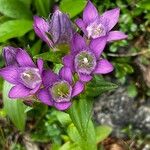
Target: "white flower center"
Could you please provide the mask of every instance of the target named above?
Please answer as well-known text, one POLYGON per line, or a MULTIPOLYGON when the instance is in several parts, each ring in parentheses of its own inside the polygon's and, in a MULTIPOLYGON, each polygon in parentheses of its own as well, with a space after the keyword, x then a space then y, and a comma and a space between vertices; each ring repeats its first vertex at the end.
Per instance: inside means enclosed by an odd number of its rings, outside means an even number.
POLYGON ((103 25, 99 23, 99 24, 96 22, 91 23, 90 25, 88 25, 86 29, 88 34, 88 38, 93 37, 91 38, 96 38, 106 35, 106 33, 105 29, 103 25))
POLYGON ((75 61, 74 59, 75 63, 75 68, 78 73, 89 74, 95 69, 96 63, 96 58, 94 54, 86 50, 82 51, 75 56, 75 61))
POLYGON ((41 82, 42 81, 41 78, 39 71, 37 68, 25 68, 25 70, 21 73, 21 77, 20 75, 23 84, 27 87, 33 89, 37 87, 41 82))
POLYGON ((84 63, 87 64, 88 63, 88 59, 86 58, 87 57, 83 58, 84 63))

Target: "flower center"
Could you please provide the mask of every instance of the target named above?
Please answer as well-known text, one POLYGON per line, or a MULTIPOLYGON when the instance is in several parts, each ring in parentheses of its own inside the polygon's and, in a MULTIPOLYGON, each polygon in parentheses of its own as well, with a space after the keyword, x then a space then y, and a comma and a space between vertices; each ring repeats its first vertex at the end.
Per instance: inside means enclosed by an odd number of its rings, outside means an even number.
POLYGON ((89 74, 95 69, 96 65, 96 58, 94 54, 88 51, 82 51, 76 55, 75 58, 75 68, 78 73, 89 74))
POLYGON ((92 22, 92 23, 88 25, 86 29, 88 34, 88 38, 92 37, 93 38, 97 38, 103 36, 107 35, 106 34, 106 31, 104 26, 102 24, 95 21, 96 22, 92 22))
POLYGON ((57 102, 66 102, 70 101, 71 98, 72 88, 68 82, 64 81, 58 81, 60 82, 55 82, 51 88, 50 89, 51 94, 53 99, 57 102))
POLYGON ((31 89, 34 89, 35 88, 42 82, 40 74, 38 69, 36 68, 26 68, 21 74, 21 79, 23 84, 27 87, 31 89))

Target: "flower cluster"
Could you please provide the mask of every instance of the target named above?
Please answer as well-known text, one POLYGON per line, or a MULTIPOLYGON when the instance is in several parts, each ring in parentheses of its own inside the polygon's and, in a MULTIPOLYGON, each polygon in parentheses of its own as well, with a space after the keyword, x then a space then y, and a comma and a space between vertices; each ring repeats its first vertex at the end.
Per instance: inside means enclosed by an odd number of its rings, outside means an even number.
POLYGON ((54 48, 61 44, 68 44, 71 49, 69 53, 62 58, 63 67, 60 70, 58 74, 54 73, 52 70, 48 70, 43 67, 43 59, 38 59, 36 65, 32 59, 27 52, 27 51, 20 48, 8 47, 4 47, 3 52, 3 56, 6 63, 6 67, 0 69, 0 76, 13 85, 9 93, 9 97, 15 99, 20 98, 24 99, 34 95, 43 103, 50 106, 53 106, 60 110, 64 110, 70 107, 71 105, 72 98, 80 94, 84 89, 85 84, 91 80, 94 74, 105 74, 109 73, 113 71, 113 66, 108 60, 104 59, 101 55, 107 43, 112 41, 124 39, 127 37, 125 34, 119 31, 111 31, 118 21, 119 15, 119 9, 117 8, 107 11, 104 14, 100 15, 94 5, 89 1, 88 2, 83 13, 83 19, 78 19, 75 21, 77 26, 79 27, 84 34, 84 36, 79 35, 81 34, 76 33, 72 23, 68 16, 57 9, 50 18, 46 19, 35 16, 34 19, 34 25, 33 25, 35 33, 45 42, 47 43, 49 47, 54 48), (74 77, 75 73, 78 77, 78 79, 74 81, 74 77))

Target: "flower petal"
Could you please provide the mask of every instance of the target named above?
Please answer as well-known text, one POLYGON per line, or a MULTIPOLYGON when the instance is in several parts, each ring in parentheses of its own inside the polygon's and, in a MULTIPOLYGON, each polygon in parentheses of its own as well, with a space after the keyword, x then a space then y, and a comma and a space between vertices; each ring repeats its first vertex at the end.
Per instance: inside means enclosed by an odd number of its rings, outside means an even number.
POLYGON ((82 36, 77 33, 75 34, 74 35, 72 39, 71 46, 72 53, 76 52, 80 52, 78 51, 85 49, 87 46, 85 40, 82 36))
POLYGON ((109 32, 117 23, 119 18, 120 13, 120 9, 118 8, 117 8, 104 12, 104 14, 102 15, 107 21, 108 19, 109 24, 108 22, 108 28, 109 32))
POLYGON ((63 63, 65 67, 69 67, 73 73, 74 70, 73 61, 74 60, 74 56, 70 54, 69 55, 65 55, 62 60, 63 63))
POLYGON ((80 29, 85 33, 86 33, 86 27, 84 21, 81 19, 76 19, 75 22, 80 29))
POLYGON ((62 67, 60 71, 59 72, 60 77, 65 80, 69 82, 71 85, 72 81, 72 73, 70 68, 66 67, 62 67))
POLYGON ((105 59, 100 60, 97 64, 97 66, 95 70, 94 71, 95 74, 105 74, 109 73, 113 71, 113 67, 111 63, 107 60, 105 59))
POLYGON ((9 97, 14 99, 23 98, 24 98, 30 95, 30 89, 25 87, 26 86, 24 86, 20 84, 18 85, 17 85, 11 88, 10 92, 9 93, 9 97))
POLYGON ((35 94, 40 88, 41 87, 41 83, 38 84, 40 85, 35 86, 37 87, 30 91, 31 96, 32 95, 35 94))
POLYGON ((37 65, 39 69, 40 74, 42 74, 43 68, 43 63, 44 63, 42 59, 38 59, 37 61, 37 65))
POLYGON ((83 12, 83 19, 86 24, 90 23, 92 21, 98 17, 98 12, 94 5, 93 6, 92 2, 88 1, 88 2, 83 12))
POLYGON ((44 41, 48 44, 49 47, 52 47, 53 43, 48 37, 47 34, 49 30, 49 26, 48 21, 47 23, 44 19, 37 16, 34 16, 34 24, 33 25, 35 33, 44 41))
POLYGON ((71 102, 67 102, 63 103, 54 103, 54 106, 59 110, 64 110, 68 109, 71 105, 71 102))
POLYGON ((79 74, 79 77, 80 81, 85 82, 89 82, 92 78, 93 77, 89 75, 79 74))
POLYGON ((17 84, 18 82, 18 68, 17 67, 10 66, 0 69, 0 76, 4 78, 5 80, 13 84, 17 84))
POLYGON ((16 57, 18 64, 22 67, 35 67, 35 65, 33 61, 29 55, 26 51, 21 49, 20 47, 17 52, 16 57))
POLYGON ((48 91, 49 90, 43 89, 41 89, 37 94, 38 99, 43 103, 50 106, 53 105, 52 99, 48 91))
POLYGON ((94 53, 97 58, 99 58, 105 47, 107 41, 107 37, 105 36, 101 37, 95 39, 92 39, 90 43, 90 47, 94 53))
POLYGON ((73 89, 72 93, 72 97, 74 97, 80 94, 84 89, 84 84, 82 82, 78 81, 77 81, 74 86, 73 89))
POLYGON ((120 31, 113 31, 109 32, 107 37, 107 41, 111 42, 112 41, 121 40, 127 38, 127 35, 120 31))
POLYGON ((42 80, 45 87, 49 87, 55 82, 58 80, 58 75, 54 73, 50 70, 44 70, 42 74, 42 80))

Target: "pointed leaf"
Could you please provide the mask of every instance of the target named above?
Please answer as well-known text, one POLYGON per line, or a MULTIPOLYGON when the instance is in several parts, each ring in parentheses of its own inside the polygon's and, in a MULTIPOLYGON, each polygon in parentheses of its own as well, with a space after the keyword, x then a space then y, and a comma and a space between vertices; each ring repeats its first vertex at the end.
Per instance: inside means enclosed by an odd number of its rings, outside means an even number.
POLYGON ((4 14, 6 16, 13 18, 20 19, 18 18, 23 19, 30 19, 32 15, 32 14, 29 8, 28 8, 26 4, 19 0, 0 0, 0 13, 4 14))
POLYGON ((85 90, 85 93, 83 93, 83 96, 88 97, 94 97, 98 96, 103 93, 107 91, 113 90, 118 87, 116 84, 109 82, 104 80, 102 76, 95 76, 91 82, 87 84, 87 86, 85 90))
POLYGON ((74 17, 82 11, 85 6, 87 1, 85 0, 62 0, 60 4, 60 9, 64 12, 68 13, 72 19, 74 17))
POLYGON ((21 37, 22 36, 26 33, 32 29, 32 21, 26 20, 11 20, 7 21, 2 24, 0 24, 0 42, 4 42, 9 39, 17 37, 21 37))
POLYGON ((100 141, 101 142, 109 136, 112 131, 112 128, 108 126, 101 125, 101 126, 96 127, 96 137, 97 145, 100 141))
POLYGON ((26 107, 21 100, 13 100, 9 98, 8 97, 8 93, 12 86, 12 85, 5 81, 3 87, 3 95, 4 109, 6 113, 10 119, 19 130, 23 131, 25 127, 26 119, 26 112, 25 114, 26 107))

